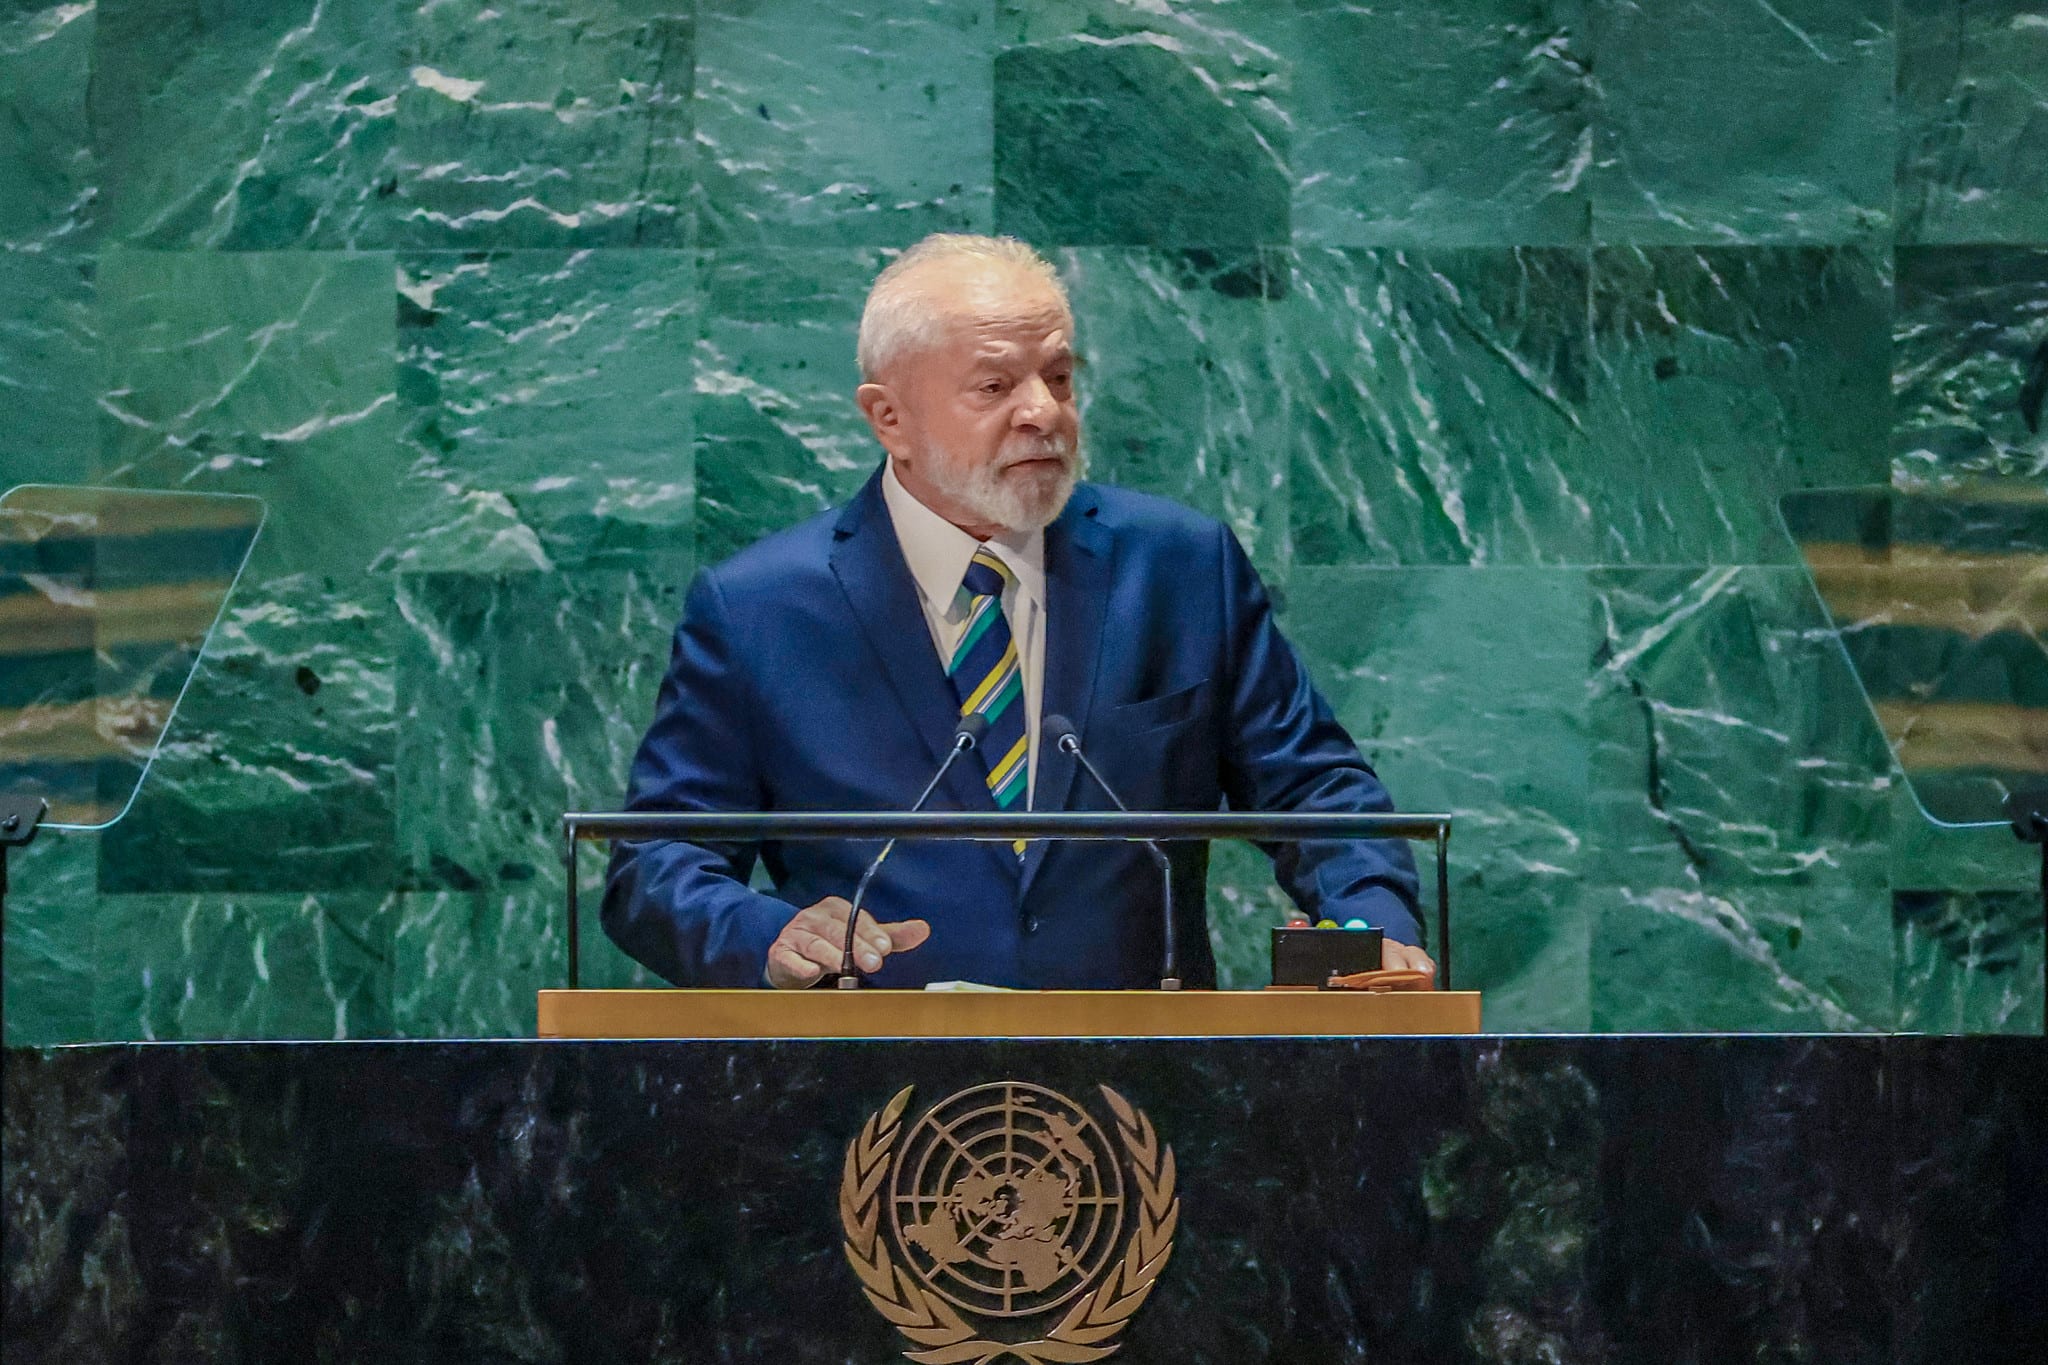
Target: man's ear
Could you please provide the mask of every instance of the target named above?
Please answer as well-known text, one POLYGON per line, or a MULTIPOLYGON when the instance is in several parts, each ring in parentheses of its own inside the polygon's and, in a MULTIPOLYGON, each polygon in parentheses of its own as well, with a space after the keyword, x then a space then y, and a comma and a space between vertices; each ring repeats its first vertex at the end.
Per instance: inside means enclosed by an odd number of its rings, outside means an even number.
POLYGON ((879 444, 892 455, 903 455, 907 447, 903 423, 903 409, 888 385, 869 381, 856 388, 855 399, 879 444))

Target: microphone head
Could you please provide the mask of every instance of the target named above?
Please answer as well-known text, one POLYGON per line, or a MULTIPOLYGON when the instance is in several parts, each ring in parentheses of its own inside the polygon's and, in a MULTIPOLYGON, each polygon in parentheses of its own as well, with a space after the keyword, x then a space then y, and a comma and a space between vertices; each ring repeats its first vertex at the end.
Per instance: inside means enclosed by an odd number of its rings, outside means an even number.
POLYGON ((1058 749, 1065 751, 1070 741, 1078 748, 1078 736, 1075 728, 1071 721, 1062 714, 1055 714, 1043 717, 1040 727, 1042 738, 1051 742, 1058 749))
POLYGON ((989 721, 986 715, 977 711, 963 716, 955 732, 955 745, 964 744, 966 749, 971 750, 977 746, 989 727, 989 721))

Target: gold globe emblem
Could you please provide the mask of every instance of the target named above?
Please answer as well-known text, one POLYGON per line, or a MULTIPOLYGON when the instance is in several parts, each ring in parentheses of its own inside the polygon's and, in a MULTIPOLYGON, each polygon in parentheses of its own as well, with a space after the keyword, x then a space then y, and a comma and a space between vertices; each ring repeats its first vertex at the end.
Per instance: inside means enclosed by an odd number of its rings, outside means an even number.
POLYGON ((1037 1085, 1009 1082, 967 1089, 935 1105, 909 1130, 896 1165, 888 1201, 892 1222, 913 1273, 952 1303, 973 1313, 1006 1318, 1040 1312, 1067 1301, 1094 1280, 1121 1240, 1124 1210, 1123 1180, 1114 1147, 1093 1118, 1064 1097, 1037 1085))
POLYGON ((868 1121, 847 1152, 839 1202, 848 1256, 871 1303, 918 1348, 904 1353, 919 1365, 953 1365, 1008 1357, 1037 1364, 1095 1361, 1117 1350, 1117 1339, 1149 1293, 1170 1255, 1178 1214, 1172 1151, 1158 1142, 1148 1118, 1108 1087, 1099 1088, 1115 1121, 1109 1129, 1077 1103, 1040 1085, 1010 1080, 966 1089, 941 1100, 905 1129, 902 1119, 912 1092, 907 1087, 868 1121), (1019 1339, 1016 1320, 1036 1317, 1038 1334, 1019 1339))

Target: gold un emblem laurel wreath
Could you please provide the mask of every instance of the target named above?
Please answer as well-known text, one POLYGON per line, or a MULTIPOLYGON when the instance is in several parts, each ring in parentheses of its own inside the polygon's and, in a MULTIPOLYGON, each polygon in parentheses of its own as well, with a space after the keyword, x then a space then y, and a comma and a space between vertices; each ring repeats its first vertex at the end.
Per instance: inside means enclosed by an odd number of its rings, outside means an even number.
POLYGON ((1107 1086, 1098 1087, 1114 1117, 1115 1144, 1089 1112, 1059 1093, 1026 1082, 1008 1081, 965 1089, 937 1103, 907 1129, 902 1120, 914 1088, 906 1087, 869 1118, 846 1152, 839 1202, 846 1252, 869 1302, 915 1346, 904 1354, 919 1365, 981 1365, 1007 1357, 1037 1365, 1074 1365, 1106 1358, 1162 1273, 1172 1250, 1179 1212, 1173 1152, 1159 1142, 1148 1117, 1107 1086), (988 1335, 991 1323, 1010 1322, 1043 1335, 1008 1342, 988 1335))

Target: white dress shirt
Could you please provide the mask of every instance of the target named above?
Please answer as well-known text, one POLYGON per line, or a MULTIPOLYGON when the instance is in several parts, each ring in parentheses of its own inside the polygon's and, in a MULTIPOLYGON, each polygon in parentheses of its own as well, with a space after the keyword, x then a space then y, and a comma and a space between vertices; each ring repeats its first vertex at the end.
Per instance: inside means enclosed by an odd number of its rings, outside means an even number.
MULTIPOLYGON (((926 506, 897 480, 892 459, 883 472, 882 491, 892 524, 914 582, 941 668, 951 657, 968 624, 967 597, 960 591, 968 565, 982 544, 926 506)), ((1005 588, 1001 604, 1019 652, 1028 752, 1027 809, 1035 796, 1046 630, 1043 531, 1020 536, 1004 531, 986 543, 1009 570, 1013 581, 1005 588)))

